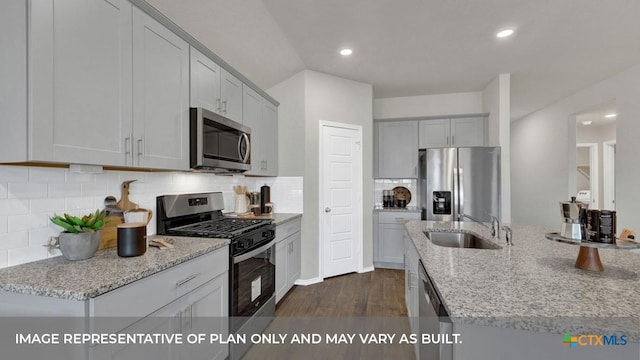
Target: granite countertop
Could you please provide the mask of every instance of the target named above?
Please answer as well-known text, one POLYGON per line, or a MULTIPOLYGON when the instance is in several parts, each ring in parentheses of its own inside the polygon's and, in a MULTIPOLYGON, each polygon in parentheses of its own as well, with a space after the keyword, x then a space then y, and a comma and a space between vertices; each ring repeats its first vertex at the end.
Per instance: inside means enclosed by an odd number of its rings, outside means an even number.
POLYGON ((640 313, 639 309, 640 279, 640 254, 624 250, 598 249, 605 270, 601 273, 585 271, 574 267, 579 247, 546 239, 544 235, 552 230, 528 225, 512 224, 514 246, 505 246, 503 230, 498 245, 504 246, 501 250, 465 249, 443 247, 435 245, 425 236, 424 231, 460 231, 491 239, 488 229, 475 223, 465 222, 410 221, 405 225, 425 266, 454 322, 503 327, 542 332, 565 333, 608 333, 621 330, 627 333, 632 342, 640 341, 640 313))
POLYGON ((387 207, 388 208, 382 207, 377 206, 375 207, 374 208, 374 212, 421 212, 421 208, 419 208, 415 206, 408 206, 405 208, 399 208, 395 207, 391 208, 387 207))
POLYGON ((0 269, 0 291, 52 297, 71 300, 83 301, 100 295, 202 255, 228 245, 229 239, 215 239, 153 235, 148 238, 160 237, 168 240, 174 244, 174 248, 163 250, 153 247, 149 247, 144 255, 124 258, 118 256, 116 248, 99 250, 93 258, 80 261, 69 261, 60 256, 6 268, 0 269))

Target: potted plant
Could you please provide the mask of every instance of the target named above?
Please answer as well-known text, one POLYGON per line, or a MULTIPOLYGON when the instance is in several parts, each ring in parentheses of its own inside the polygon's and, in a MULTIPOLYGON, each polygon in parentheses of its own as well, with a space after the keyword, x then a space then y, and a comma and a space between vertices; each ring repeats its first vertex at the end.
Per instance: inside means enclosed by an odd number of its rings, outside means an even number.
POLYGON ((97 212, 86 215, 81 218, 71 215, 65 213, 64 216, 53 215, 50 219, 53 223, 65 229, 60 233, 55 242, 52 246, 60 249, 65 259, 72 260, 82 260, 90 258, 96 253, 99 247, 101 239, 101 229, 105 224, 106 211, 104 209, 101 213, 99 209, 95 211, 97 212))

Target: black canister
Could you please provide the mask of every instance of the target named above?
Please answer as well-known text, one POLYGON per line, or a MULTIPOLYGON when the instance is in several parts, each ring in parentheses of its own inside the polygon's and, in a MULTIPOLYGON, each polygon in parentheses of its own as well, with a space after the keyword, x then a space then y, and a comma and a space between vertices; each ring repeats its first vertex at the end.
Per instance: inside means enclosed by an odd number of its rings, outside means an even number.
POLYGON ((130 257, 143 255, 147 251, 146 230, 146 223, 126 223, 117 225, 117 252, 119 257, 130 257))
POLYGON ((599 216, 599 241, 603 243, 615 244, 616 224, 616 212, 612 210, 601 210, 599 216))
POLYGON ((265 184, 260 189, 261 196, 260 197, 260 209, 262 214, 266 214, 267 213, 267 209, 266 204, 271 202, 270 197, 270 187, 265 184))
POLYGON ((599 242, 600 240, 599 236, 600 226, 600 211, 596 209, 588 210, 587 217, 588 217, 587 224, 587 233, 586 240, 594 242, 599 242))

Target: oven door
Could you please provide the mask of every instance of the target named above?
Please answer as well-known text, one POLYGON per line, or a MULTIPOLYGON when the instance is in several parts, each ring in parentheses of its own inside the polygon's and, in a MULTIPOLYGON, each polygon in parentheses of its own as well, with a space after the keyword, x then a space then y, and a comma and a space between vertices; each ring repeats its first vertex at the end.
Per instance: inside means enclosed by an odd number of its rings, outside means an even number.
POLYGON ((230 315, 234 317, 250 317, 260 309, 275 293, 275 239, 266 244, 244 254, 232 257, 230 281, 231 289, 231 311, 230 315))
POLYGON ((242 172, 250 169, 250 128, 202 108, 191 108, 190 121, 190 148, 191 168, 210 169, 229 172, 242 172))

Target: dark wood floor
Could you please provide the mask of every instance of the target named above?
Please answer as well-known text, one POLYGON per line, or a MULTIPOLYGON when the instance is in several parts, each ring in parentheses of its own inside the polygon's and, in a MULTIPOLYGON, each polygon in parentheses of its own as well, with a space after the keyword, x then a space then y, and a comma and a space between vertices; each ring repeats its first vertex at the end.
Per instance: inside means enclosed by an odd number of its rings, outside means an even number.
POLYGON ((335 359, 415 359, 413 344, 399 344, 400 335, 410 333, 404 297, 404 271, 399 270, 377 269, 375 271, 361 274, 353 273, 326 279, 322 283, 306 286, 295 286, 279 303, 276 310, 276 318, 264 334, 287 334, 287 340, 282 344, 254 345, 244 358, 248 360, 257 359, 335 359), (396 334, 392 344, 364 344, 359 335, 368 334, 396 334), (293 336, 303 334, 319 334, 321 341, 316 344, 300 344, 292 343, 293 336), (334 344, 327 343, 327 337, 335 334, 354 335, 352 343, 334 344))
POLYGON ((326 279, 321 283, 308 286, 295 286, 278 304, 275 316, 284 317, 352 316, 356 317, 365 316, 407 316, 404 293, 404 270, 376 269, 375 271, 364 273, 353 273, 326 279))

